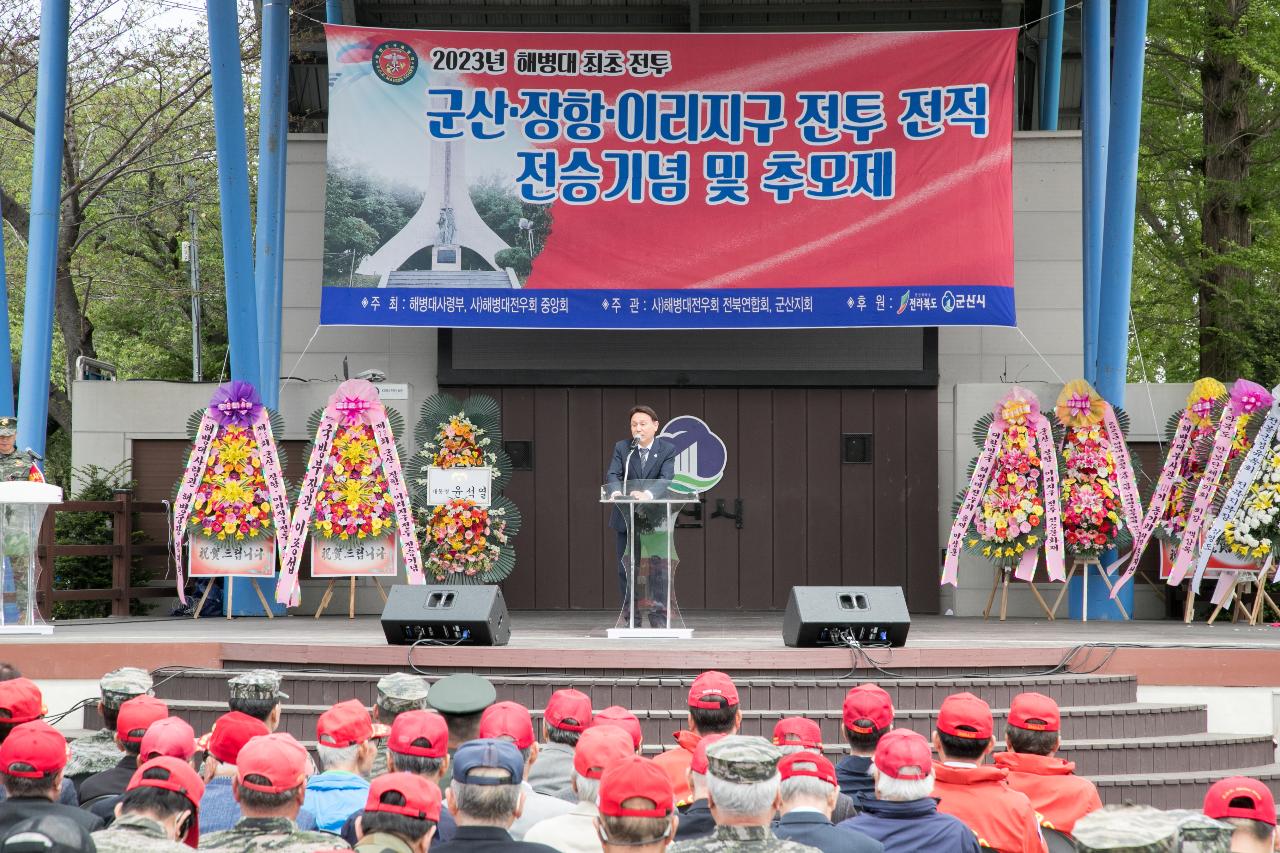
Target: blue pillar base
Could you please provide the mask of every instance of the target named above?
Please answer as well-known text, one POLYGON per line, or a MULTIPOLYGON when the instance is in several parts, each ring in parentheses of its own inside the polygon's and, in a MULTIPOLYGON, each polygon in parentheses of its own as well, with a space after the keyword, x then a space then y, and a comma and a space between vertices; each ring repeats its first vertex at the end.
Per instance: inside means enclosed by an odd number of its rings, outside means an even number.
MULTIPOLYGON (((1103 572, 1095 567, 1089 566, 1084 568, 1071 578, 1068 585, 1068 615, 1071 620, 1080 621, 1087 608, 1088 619, 1099 621, 1123 621, 1125 617, 1110 596, 1110 592, 1103 578, 1103 572), (1082 601, 1084 589, 1083 576, 1088 573, 1088 595, 1087 602, 1082 601)), ((1117 599, 1123 606, 1128 614, 1133 615, 1134 583, 1130 581, 1120 592, 1117 599)))

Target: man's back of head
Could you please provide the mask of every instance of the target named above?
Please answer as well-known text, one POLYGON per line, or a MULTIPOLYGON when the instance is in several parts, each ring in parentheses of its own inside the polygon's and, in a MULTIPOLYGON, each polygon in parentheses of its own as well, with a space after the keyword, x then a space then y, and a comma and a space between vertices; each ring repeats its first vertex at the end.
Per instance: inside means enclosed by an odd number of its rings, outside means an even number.
POLYGON ((62 772, 67 762, 67 747, 65 738, 41 719, 15 726, 0 748, 0 771, 9 799, 38 799, 57 800, 62 781, 62 772))
POLYGON ((389 773, 375 779, 371 785, 363 813, 359 820, 361 840, 378 833, 395 836, 417 853, 426 853, 440 818, 441 796, 438 786, 412 773, 389 773))
POLYGON ((437 782, 448 768, 448 755, 449 729, 443 717, 437 713, 424 710, 411 710, 400 713, 392 724, 387 740, 389 756, 388 765, 394 767, 396 771, 412 773, 437 782))
POLYGON ((932 756, 929 744, 922 735, 907 729, 894 729, 879 740, 874 757, 875 794, 877 799, 888 802, 911 802, 929 797, 933 791, 935 779, 932 767, 932 756))
POLYGON ((228 681, 229 696, 228 705, 231 711, 237 711, 265 722, 271 731, 275 731, 279 724, 281 712, 280 703, 289 696, 280 691, 281 675, 273 670, 259 669, 242 673, 228 681))
POLYGON ((876 684, 866 683, 852 688, 847 692, 842 709, 842 719, 846 739, 852 754, 867 757, 872 755, 880 738, 893 727, 894 710, 890 696, 876 684))
POLYGON ((780 750, 762 738, 733 735, 726 737, 707 748, 708 772, 708 800, 717 824, 724 826, 768 826, 778 808, 781 778, 778 772, 780 750))
POLYGON ((470 741, 459 747, 454 756, 452 781, 447 793, 449 809, 454 814, 459 826, 486 826, 507 829, 523 811, 524 795, 521 784, 523 778, 524 760, 516 746, 506 740, 484 739, 470 741))
POLYGON ((283 817, 294 821, 302 805, 307 777, 308 757, 305 749, 290 734, 276 733, 253 738, 241 749, 237 758, 237 771, 234 794, 244 816, 250 818, 283 817))
POLYGON ((688 695, 689 721, 690 729, 698 735, 729 734, 737 731, 741 722, 740 700, 736 685, 726 673, 712 670, 701 673, 693 682, 688 695))
POLYGON ((656 853, 666 849, 675 836, 678 820, 675 814, 674 795, 667 774, 650 760, 635 755, 618 760, 602 773, 600 781, 596 829, 605 853, 656 853))
POLYGON ((1229 777, 1213 784, 1206 793, 1203 810, 1206 816, 1229 824, 1234 827, 1231 850, 1241 853, 1269 853, 1280 846, 1280 834, 1277 830, 1277 813, 1274 798, 1269 788, 1262 782, 1246 777, 1229 777))

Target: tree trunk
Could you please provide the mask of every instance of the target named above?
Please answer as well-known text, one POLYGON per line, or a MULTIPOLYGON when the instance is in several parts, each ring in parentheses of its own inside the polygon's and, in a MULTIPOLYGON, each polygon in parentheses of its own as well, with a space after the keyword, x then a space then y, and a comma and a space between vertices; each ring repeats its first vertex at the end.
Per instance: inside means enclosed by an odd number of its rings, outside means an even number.
POLYGON ((1242 324, 1241 300, 1249 283, 1249 274, 1231 261, 1230 254, 1237 248, 1248 248, 1252 239, 1248 206, 1242 193, 1250 172, 1252 135, 1248 131, 1248 112, 1246 94, 1249 79, 1245 67, 1231 52, 1230 39, 1239 29, 1248 0, 1210 0, 1206 5, 1208 38, 1202 66, 1204 168, 1205 190, 1200 214, 1206 265, 1198 283, 1200 318, 1200 374, 1228 379, 1240 368, 1238 338, 1242 324))

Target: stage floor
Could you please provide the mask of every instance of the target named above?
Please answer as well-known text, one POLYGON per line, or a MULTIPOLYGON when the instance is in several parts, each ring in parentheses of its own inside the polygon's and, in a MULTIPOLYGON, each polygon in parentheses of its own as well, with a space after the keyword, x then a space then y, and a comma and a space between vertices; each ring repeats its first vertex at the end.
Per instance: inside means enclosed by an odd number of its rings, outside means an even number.
MULTIPOLYGON (((510 614, 514 632, 505 647, 421 646, 411 652, 413 664, 434 671, 616 672, 649 676, 714 668, 740 672, 848 674, 852 677, 875 677, 877 667, 926 674, 989 668, 1035 670, 1067 666, 1071 671, 1137 675, 1142 683, 1158 685, 1280 686, 1280 627, 1162 621, 1090 622, 1023 620, 996 621, 926 616, 913 618, 906 648, 873 648, 859 655, 846 648, 788 649, 781 641, 782 613, 694 612, 685 616, 695 635, 689 640, 608 640, 605 633, 617 614, 601 612, 516 612, 510 614)), ((0 636, 0 659, 15 663, 25 674, 39 678, 94 678, 116 666, 232 668, 267 666, 355 671, 404 668, 411 656, 408 647, 386 645, 377 617, 294 616, 283 618, 89 620, 57 624, 51 637, 0 636)))

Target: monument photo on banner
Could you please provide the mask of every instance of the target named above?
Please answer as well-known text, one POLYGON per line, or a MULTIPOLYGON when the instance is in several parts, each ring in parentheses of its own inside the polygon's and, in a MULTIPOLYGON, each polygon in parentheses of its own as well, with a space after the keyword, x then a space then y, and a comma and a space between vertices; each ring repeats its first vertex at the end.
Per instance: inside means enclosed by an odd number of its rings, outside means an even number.
POLYGON ((329 75, 326 218, 321 322, 329 325, 598 328, 793 328, 870 326, 1015 325, 1012 231, 1012 144, 1015 29, 888 33, 524 33, 396 30, 328 25, 329 75))

